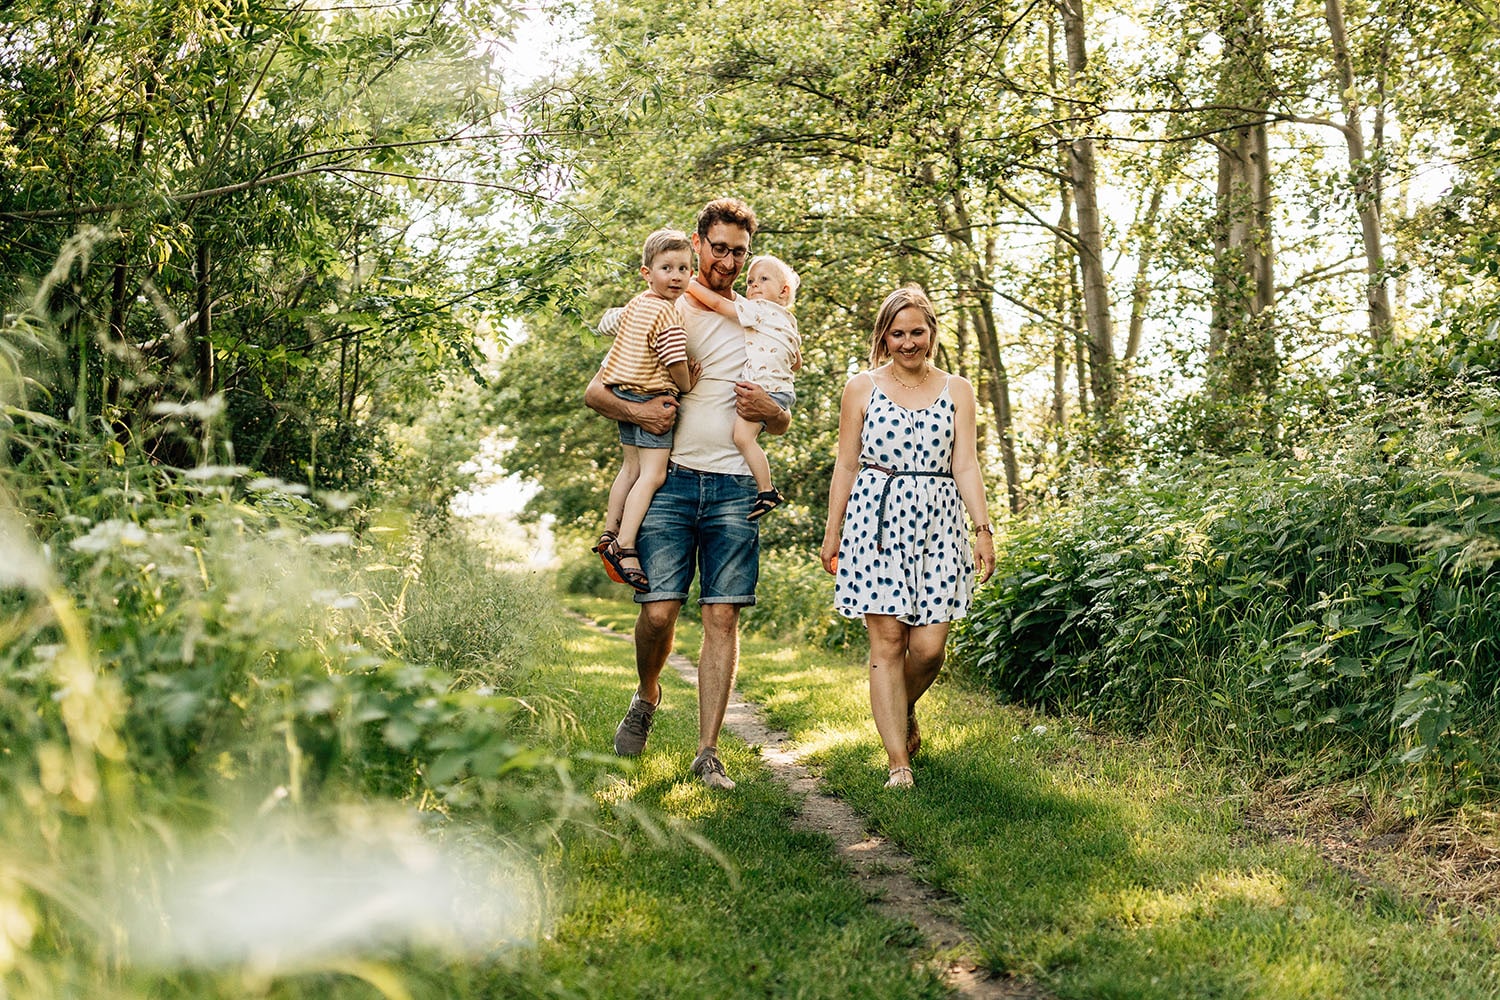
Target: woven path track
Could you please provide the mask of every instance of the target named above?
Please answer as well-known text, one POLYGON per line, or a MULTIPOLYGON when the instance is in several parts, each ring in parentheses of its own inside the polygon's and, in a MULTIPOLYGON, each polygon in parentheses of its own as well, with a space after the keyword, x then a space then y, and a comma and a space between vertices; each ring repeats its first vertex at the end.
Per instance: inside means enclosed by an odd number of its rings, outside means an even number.
MULTIPOLYGON (((801 829, 828 835, 858 881, 888 916, 916 925, 947 982, 957 995, 982 1000, 1045 1000, 1048 994, 1020 980, 995 978, 975 963, 973 941, 955 918, 959 906, 948 896, 915 878, 916 860, 882 837, 869 831, 867 821, 841 800, 823 791, 817 778, 803 764, 787 733, 767 727, 760 707, 733 692, 726 711, 725 728, 758 751, 776 780, 802 800, 795 823, 801 829)), ((697 667, 685 657, 673 653, 667 663, 688 683, 697 686, 697 667)), ((575 615, 591 629, 626 641, 631 637, 575 615)))

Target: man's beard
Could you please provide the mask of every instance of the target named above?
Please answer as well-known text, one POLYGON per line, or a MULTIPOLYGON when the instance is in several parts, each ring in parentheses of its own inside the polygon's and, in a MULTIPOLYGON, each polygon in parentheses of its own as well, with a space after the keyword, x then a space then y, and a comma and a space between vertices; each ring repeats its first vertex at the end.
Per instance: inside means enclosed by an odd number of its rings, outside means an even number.
POLYGON ((738 269, 728 275, 721 273, 717 268, 711 267, 706 270, 700 272, 700 281, 711 290, 725 294, 729 293, 739 275, 738 269))

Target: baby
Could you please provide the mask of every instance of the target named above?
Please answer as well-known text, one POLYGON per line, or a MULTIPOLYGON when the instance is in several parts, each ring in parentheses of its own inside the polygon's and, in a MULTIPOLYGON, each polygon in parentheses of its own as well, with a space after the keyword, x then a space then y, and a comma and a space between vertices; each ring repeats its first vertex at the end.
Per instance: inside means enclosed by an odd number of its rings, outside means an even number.
MULTIPOLYGON (((707 290, 694 276, 686 290, 698 303, 740 323, 746 330, 747 359, 741 380, 758 383, 784 409, 789 410, 794 402, 793 373, 801 367, 800 344, 796 319, 790 311, 801 279, 787 264, 772 255, 758 255, 747 266, 746 296, 735 295, 732 301, 707 290)), ((768 459, 757 440, 764 424, 735 417, 733 442, 747 463, 757 483, 757 497, 747 517, 753 522, 759 519, 787 499, 773 486, 768 459)))

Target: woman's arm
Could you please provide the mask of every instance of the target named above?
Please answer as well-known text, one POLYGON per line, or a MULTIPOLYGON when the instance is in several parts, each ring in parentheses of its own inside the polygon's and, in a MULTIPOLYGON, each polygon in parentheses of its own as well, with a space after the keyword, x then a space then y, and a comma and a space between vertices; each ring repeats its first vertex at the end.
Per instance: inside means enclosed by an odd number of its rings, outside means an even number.
POLYGON ((846 383, 841 400, 838 446, 833 474, 830 483, 827 520, 820 555, 823 568, 830 573, 835 572, 842 525, 853 486, 859 472, 862 429, 868 404, 873 391, 873 382, 865 372, 854 376, 846 383))
POLYGON ((694 276, 690 280, 686 291, 696 302, 706 309, 710 309, 729 319, 738 320, 738 315, 735 305, 735 292, 727 299, 711 291, 694 276))
POLYGON ((977 530, 973 546, 981 584, 989 579, 995 568, 993 530, 988 511, 983 480, 977 454, 976 406, 972 385, 962 377, 954 376, 951 384, 955 407, 955 432, 953 474, 962 501, 977 530))

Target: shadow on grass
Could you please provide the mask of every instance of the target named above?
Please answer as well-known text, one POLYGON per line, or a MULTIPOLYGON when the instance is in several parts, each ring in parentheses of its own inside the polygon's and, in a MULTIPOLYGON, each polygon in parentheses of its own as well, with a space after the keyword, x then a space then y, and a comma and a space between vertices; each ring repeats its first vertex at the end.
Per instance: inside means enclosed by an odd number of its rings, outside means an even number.
MULTIPOLYGON (((1477 915, 1450 922, 1432 920, 1417 906, 1356 884, 1309 849, 1247 834, 1219 776, 1183 763, 1167 746, 1097 737, 1062 719, 1042 718, 944 680, 923 702, 924 748, 916 760, 917 788, 906 795, 884 791, 885 759, 870 721, 864 668, 807 648, 788 663, 784 646, 751 639, 745 640, 739 687, 744 697, 766 706, 769 724, 790 733, 830 790, 920 861, 928 881, 953 894, 988 966, 1034 977, 1060 998, 1473 998, 1500 996, 1500 920, 1477 915)), ((734 816, 714 814, 698 827, 745 871, 784 876, 766 851, 790 850, 734 816)), ((666 746, 690 747, 697 721, 690 707, 667 725, 666 746)), ((736 778, 754 763, 736 743, 726 757, 736 778)), ((667 688, 674 707, 695 706, 692 692, 667 688)), ((670 794, 653 783, 639 794, 664 806, 670 794)), ((693 867, 706 890, 721 876, 693 867)), ((819 854, 814 871, 837 871, 819 854)), ((769 812, 756 822, 778 823, 769 812)))
POLYGON ((557 849, 557 917, 551 938, 517 967, 519 983, 551 982, 549 995, 588 997, 803 997, 842 1000, 856 996, 933 1000, 948 995, 934 972, 921 963, 916 931, 880 915, 840 865, 827 838, 791 829, 795 803, 762 766, 754 749, 726 736, 719 749, 739 787, 728 793, 710 791, 688 772, 697 744, 697 691, 669 670, 662 677, 664 699, 645 753, 631 761, 610 755, 612 735, 635 684, 632 644, 625 640, 577 629, 569 629, 555 669, 544 679, 554 694, 565 691, 579 722, 573 751, 587 751, 575 774, 601 805, 596 831, 571 830, 557 849))

